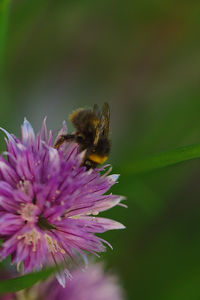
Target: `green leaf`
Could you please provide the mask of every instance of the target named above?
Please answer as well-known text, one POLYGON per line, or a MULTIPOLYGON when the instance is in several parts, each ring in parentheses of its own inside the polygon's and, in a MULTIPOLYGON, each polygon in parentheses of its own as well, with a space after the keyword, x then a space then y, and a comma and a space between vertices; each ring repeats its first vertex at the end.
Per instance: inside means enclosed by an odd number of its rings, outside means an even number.
POLYGON ((197 145, 191 145, 184 147, 179 148, 177 149, 164 152, 148 157, 134 161, 128 164, 124 164, 123 167, 123 173, 128 173, 126 174, 134 175, 146 172, 149 172, 154 170, 172 165, 186 161, 194 159, 200 158, 200 144, 195 144, 197 145))
POLYGON ((51 267, 53 268, 43 269, 42 271, 38 272, 36 272, 21 276, 7 280, 1 280, 0 283, 0 294, 16 292, 26 288, 28 288, 35 284, 39 281, 44 280, 54 273, 56 269, 56 267, 51 267))

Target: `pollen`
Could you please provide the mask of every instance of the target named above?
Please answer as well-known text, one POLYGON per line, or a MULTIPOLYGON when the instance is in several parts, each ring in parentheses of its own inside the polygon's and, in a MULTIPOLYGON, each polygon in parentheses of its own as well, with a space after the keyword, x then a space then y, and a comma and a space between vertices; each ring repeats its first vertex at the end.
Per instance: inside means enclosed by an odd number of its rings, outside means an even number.
POLYGON ((33 230, 22 235, 18 235, 17 239, 19 240, 24 239, 25 244, 29 245, 30 247, 32 244, 32 251, 35 252, 36 252, 37 245, 39 240, 40 240, 40 234, 37 230, 33 229, 33 230))
POLYGON ((96 216, 100 213, 97 211, 88 211, 90 212, 86 212, 87 217, 88 216, 92 215, 95 216, 96 216))
POLYGON ((47 234, 44 235, 44 236, 47 243, 48 248, 50 252, 55 253, 61 252, 59 253, 64 254, 65 254, 65 250, 61 248, 58 244, 58 242, 49 235, 47 234))
MULTIPOLYGON (((73 219, 80 219, 81 215, 80 214, 78 215, 71 216, 68 218, 73 219)), ((68 214, 64 215, 67 216, 67 215, 68 214)))
POLYGON ((91 213, 95 216, 99 214, 99 212, 98 211, 94 211, 91 213))
POLYGON ((37 217, 38 207, 35 205, 31 203, 29 203, 27 204, 22 206, 21 210, 19 212, 24 221, 33 222, 35 222, 35 220, 37 217))
POLYGON ((17 188, 24 192, 26 195, 29 195, 30 186, 30 182, 27 180, 20 180, 17 185, 17 188))

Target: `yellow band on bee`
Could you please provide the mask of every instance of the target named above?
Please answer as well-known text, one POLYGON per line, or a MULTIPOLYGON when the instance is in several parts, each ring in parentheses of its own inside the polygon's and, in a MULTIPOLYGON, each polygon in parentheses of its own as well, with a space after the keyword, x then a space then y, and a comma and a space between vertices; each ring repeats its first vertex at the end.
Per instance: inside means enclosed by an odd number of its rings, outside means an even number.
POLYGON ((96 154, 90 154, 88 157, 90 160, 96 163, 101 164, 105 162, 107 160, 108 156, 100 156, 96 154))

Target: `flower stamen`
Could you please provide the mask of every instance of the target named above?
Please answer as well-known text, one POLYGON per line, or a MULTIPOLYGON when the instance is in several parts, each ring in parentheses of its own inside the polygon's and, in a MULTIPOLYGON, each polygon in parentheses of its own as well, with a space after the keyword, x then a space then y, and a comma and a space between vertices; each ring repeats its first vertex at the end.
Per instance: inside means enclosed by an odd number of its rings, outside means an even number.
POLYGON ((38 231, 34 229, 30 232, 26 233, 22 235, 18 235, 17 239, 20 240, 24 238, 24 240, 25 244, 30 245, 32 244, 32 251, 35 252, 36 252, 36 250, 37 244, 40 239, 40 235, 38 231))
POLYGON ((35 220, 37 217, 38 207, 35 205, 31 203, 29 203, 25 205, 21 205, 22 208, 21 209, 19 212, 21 215, 21 216, 24 220, 25 221, 31 222, 35 222, 35 220))
POLYGON ((47 243, 48 248, 51 253, 56 253, 60 252, 61 254, 65 254, 65 250, 63 249, 59 246, 57 241, 47 234, 44 235, 44 236, 47 243))
POLYGON ((29 195, 30 183, 29 181, 24 179, 25 180, 20 180, 17 185, 17 188, 24 192, 26 195, 29 195))

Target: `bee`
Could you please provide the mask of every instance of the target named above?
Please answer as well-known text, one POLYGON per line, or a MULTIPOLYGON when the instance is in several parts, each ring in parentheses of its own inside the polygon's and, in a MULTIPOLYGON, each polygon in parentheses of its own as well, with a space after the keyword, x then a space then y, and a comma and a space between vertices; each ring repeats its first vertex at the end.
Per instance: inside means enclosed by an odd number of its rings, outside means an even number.
POLYGON ((111 145, 109 138, 110 116, 110 109, 108 103, 104 103, 101 111, 96 103, 93 107, 93 111, 92 109, 79 109, 73 112, 69 117, 69 119, 76 129, 76 132, 72 134, 61 135, 54 147, 58 149, 64 142, 75 142, 79 144, 80 152, 85 151, 85 155, 82 163, 86 168, 87 170, 91 168, 96 168, 100 164, 104 163, 107 159, 110 151, 111 145))

